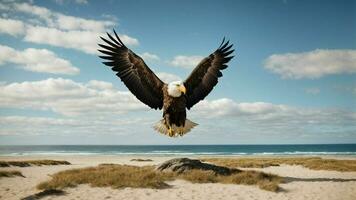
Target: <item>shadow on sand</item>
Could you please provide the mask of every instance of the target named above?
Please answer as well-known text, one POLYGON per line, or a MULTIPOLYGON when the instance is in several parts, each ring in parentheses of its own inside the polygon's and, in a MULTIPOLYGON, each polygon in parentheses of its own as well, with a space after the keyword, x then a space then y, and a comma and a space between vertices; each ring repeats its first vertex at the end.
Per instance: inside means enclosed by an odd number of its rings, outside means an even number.
POLYGON ((283 177, 284 183, 288 183, 297 181, 308 182, 345 182, 356 181, 356 179, 350 179, 334 178, 303 178, 287 177, 283 177))

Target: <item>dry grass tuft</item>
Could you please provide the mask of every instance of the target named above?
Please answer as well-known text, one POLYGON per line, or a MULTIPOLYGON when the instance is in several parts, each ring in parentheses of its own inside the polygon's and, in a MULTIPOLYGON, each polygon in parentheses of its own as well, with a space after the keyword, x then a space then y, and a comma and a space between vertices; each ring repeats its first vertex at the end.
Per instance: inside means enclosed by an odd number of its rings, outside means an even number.
POLYGON ((194 183, 217 183, 232 184, 255 185, 259 186, 259 188, 270 191, 277 191, 279 188, 279 183, 281 183, 282 179, 281 177, 274 175, 256 171, 239 171, 230 175, 225 176, 223 175, 216 175, 214 172, 210 171, 194 170, 178 175, 177 177, 194 183))
POLYGON ((49 160, 29 160, 27 161, 0 161, 0 167, 9 167, 13 166, 20 167, 39 166, 48 165, 68 165, 72 164, 67 161, 49 160))
POLYGON ((356 160, 345 160, 327 159, 323 159, 319 157, 297 158, 290 157, 288 158, 212 158, 202 159, 203 161, 213 163, 219 165, 236 168, 236 167, 245 168, 263 168, 271 166, 278 166, 282 164, 293 165, 301 165, 307 168, 315 170, 329 170, 345 172, 346 171, 356 171, 356 160))
POLYGON ((14 170, 10 171, 6 171, 0 170, 0 178, 5 177, 13 177, 17 176, 24 177, 22 173, 20 171, 14 170))
POLYGON ((76 169, 68 170, 57 173, 52 176, 52 180, 42 183, 37 186, 38 189, 62 189, 68 187, 74 187, 80 184, 89 184, 94 187, 102 187, 123 188, 127 187, 140 188, 151 188, 162 189, 170 186, 165 182, 177 179, 181 179, 196 183, 217 183, 236 184, 257 185, 262 189, 272 191, 277 191, 281 179, 277 176, 254 171, 240 171, 229 176, 217 175, 212 171, 193 170, 179 174, 175 173, 159 172, 155 171, 153 166, 147 166, 141 167, 125 165, 107 164, 103 164, 96 167, 92 167, 80 169, 76 169))
POLYGON ((76 186, 80 184, 89 184, 95 187, 103 187, 122 188, 126 187, 141 188, 164 188, 168 186, 164 181, 168 180, 166 177, 160 174, 154 172, 153 166, 140 167, 124 165, 107 164, 103 164, 96 167, 92 167, 80 169, 76 169, 68 170, 57 173, 52 176, 52 180, 42 183, 37 186, 38 189, 60 189, 68 187, 72 187, 76 186))

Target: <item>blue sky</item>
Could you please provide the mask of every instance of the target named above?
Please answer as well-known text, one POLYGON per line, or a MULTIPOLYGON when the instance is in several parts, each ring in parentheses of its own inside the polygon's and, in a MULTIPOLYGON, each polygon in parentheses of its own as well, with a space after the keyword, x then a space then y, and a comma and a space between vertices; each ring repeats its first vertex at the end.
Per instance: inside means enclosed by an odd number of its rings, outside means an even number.
POLYGON ((3 1, 0 5, 0 49, 3 53, 0 57, 0 144, 205 144, 324 143, 356 143, 356 1, 295 1, 291 0, 277 1, 104 1, 68 0, 20 2, 3 1), (199 60, 213 52, 225 36, 234 44, 236 56, 230 63, 219 83, 208 97, 189 112, 187 117, 201 125, 182 138, 171 139, 155 133, 151 127, 161 116, 161 111, 151 111, 135 99, 109 68, 101 64, 96 52, 98 37, 105 36, 104 31, 111 31, 114 27, 131 49, 142 56, 148 65, 164 80, 185 79, 199 60))

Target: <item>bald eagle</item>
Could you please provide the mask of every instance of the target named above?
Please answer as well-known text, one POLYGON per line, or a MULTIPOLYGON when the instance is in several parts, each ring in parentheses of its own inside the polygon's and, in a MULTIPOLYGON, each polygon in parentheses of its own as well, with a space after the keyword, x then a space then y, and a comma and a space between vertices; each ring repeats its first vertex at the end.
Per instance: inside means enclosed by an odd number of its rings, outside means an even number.
POLYGON ((184 82, 180 81, 165 83, 158 78, 145 63, 143 59, 128 48, 124 44, 120 39, 114 29, 115 38, 107 32, 108 39, 100 37, 106 44, 98 44, 102 49, 97 50, 105 55, 98 56, 106 61, 102 64, 112 67, 111 68, 131 92, 143 103, 154 109, 163 109, 163 118, 158 123, 154 125, 154 129, 163 134, 173 137, 184 135, 198 124, 191 121, 186 118, 186 109, 190 109, 197 103, 202 100, 211 92, 213 88, 218 82, 218 78, 222 76, 221 70, 228 68, 227 63, 234 57, 229 55, 234 51, 228 41, 223 40, 219 47, 211 54, 200 62, 195 68, 190 75, 184 82))

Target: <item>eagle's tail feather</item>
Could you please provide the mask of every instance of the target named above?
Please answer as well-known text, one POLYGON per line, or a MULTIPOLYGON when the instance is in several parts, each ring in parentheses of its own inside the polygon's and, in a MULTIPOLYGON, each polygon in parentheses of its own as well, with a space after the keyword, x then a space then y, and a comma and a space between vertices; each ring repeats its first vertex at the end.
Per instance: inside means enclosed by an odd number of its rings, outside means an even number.
POLYGON ((170 132, 168 127, 165 124, 165 123, 164 119, 162 119, 156 123, 153 127, 154 129, 160 133, 164 134, 170 137, 173 137, 182 136, 187 133, 193 128, 198 125, 197 123, 193 122, 188 119, 186 119, 184 127, 180 127, 173 125, 171 128, 171 132, 170 132))

